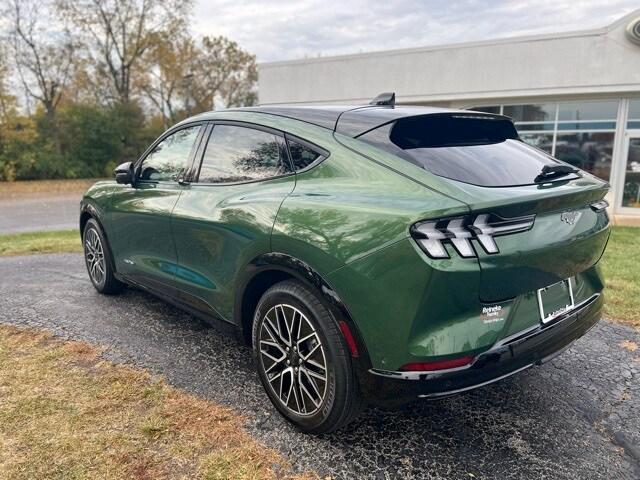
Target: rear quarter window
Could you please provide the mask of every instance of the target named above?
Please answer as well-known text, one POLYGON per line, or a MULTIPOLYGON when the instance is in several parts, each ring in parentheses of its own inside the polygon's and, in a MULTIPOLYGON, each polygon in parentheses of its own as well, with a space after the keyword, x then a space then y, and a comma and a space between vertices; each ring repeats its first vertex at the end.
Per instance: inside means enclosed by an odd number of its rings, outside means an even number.
POLYGON ((290 157, 294 170, 299 171, 306 168, 325 157, 326 156, 312 148, 292 139, 288 138, 287 142, 289 147, 290 157))

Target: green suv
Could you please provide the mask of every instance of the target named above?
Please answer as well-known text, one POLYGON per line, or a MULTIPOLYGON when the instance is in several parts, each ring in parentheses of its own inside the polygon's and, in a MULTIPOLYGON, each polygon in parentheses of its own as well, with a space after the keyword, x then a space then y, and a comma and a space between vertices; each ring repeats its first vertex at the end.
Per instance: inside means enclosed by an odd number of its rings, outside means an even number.
POLYGON ((424 107, 395 106, 391 93, 366 106, 267 106, 206 113, 189 118, 168 130, 135 162, 117 167, 114 181, 98 182, 83 196, 80 222, 88 275, 99 293, 114 294, 126 285, 140 287, 204 319, 231 326, 253 349, 258 375, 274 407, 304 432, 331 432, 352 420, 366 403, 395 405, 419 398, 438 398, 479 387, 550 360, 595 325, 601 314, 603 281, 598 266, 610 233, 605 197, 609 184, 521 142, 510 118, 477 112, 424 107))

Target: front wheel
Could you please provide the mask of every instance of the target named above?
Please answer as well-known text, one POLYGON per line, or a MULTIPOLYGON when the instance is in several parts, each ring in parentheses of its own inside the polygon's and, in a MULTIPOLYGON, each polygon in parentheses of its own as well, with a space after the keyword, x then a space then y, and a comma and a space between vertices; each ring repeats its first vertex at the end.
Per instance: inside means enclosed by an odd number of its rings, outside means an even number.
POLYGON ((87 269, 91 282, 97 291, 104 294, 113 294, 119 292, 125 285, 117 280, 114 275, 113 264, 104 234, 99 224, 93 219, 89 219, 86 224, 83 233, 83 240, 84 256, 87 269))
POLYGON ((351 363, 349 351, 333 316, 312 290, 297 281, 287 280, 271 287, 262 297, 255 311, 253 330, 253 348, 260 379, 271 401, 281 414, 303 431, 311 433, 326 433, 344 426, 356 417, 361 407, 361 398, 351 363))

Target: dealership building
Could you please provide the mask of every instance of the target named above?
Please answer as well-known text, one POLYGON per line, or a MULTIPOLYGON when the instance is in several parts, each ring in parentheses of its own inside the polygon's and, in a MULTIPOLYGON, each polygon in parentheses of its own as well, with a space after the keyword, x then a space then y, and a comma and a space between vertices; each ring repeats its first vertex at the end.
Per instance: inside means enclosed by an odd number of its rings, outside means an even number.
POLYGON ((637 223, 640 218, 640 9, 603 28, 565 33, 519 37, 486 41, 267 63, 259 65, 259 95, 261 104, 365 104, 382 91, 395 91, 397 104, 427 105, 471 109, 502 114, 512 117, 523 140, 610 182, 612 187, 609 199, 616 221, 637 223))

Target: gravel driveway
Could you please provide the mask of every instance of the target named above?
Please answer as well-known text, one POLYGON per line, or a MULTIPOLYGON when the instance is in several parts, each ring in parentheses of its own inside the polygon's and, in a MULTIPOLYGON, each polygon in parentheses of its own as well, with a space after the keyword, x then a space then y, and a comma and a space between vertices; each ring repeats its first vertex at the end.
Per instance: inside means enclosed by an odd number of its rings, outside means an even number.
POLYGON ((249 350, 190 316, 142 292, 131 289, 116 297, 99 296, 91 287, 79 254, 0 258, 0 322, 47 329, 61 336, 107 346, 110 359, 135 363, 165 376, 171 384, 241 411, 248 419, 248 428, 264 443, 280 450, 300 469, 315 469, 320 475, 338 478, 518 478, 573 478, 640 479, 640 350, 633 352, 620 346, 623 340, 640 344, 640 334, 633 329, 604 321, 563 355, 543 366, 465 395, 439 401, 416 403, 396 412, 371 409, 344 431, 323 437, 306 436, 295 431, 274 412, 253 371, 249 350))

